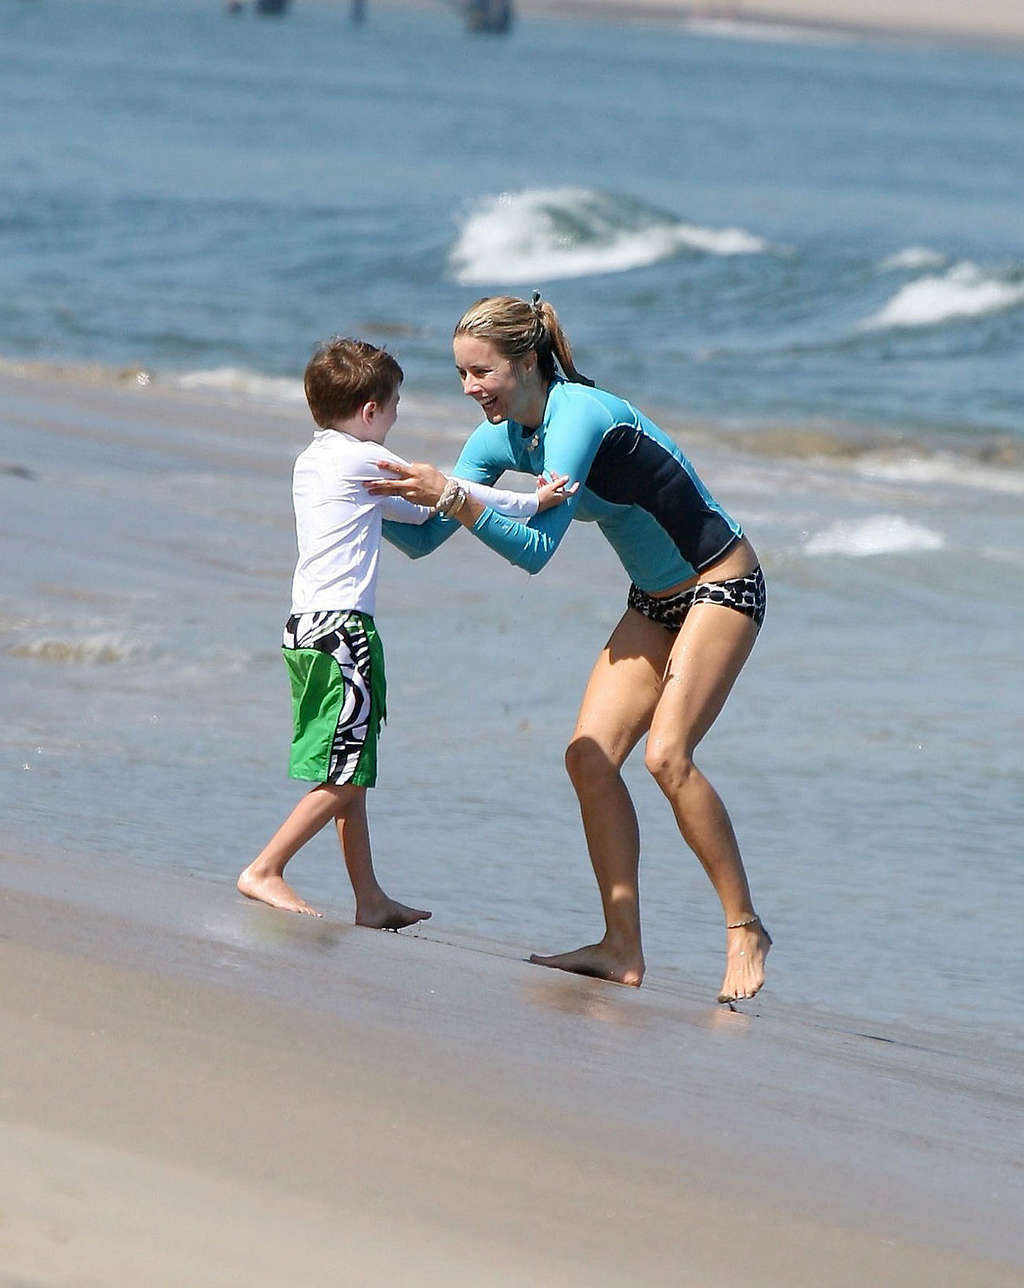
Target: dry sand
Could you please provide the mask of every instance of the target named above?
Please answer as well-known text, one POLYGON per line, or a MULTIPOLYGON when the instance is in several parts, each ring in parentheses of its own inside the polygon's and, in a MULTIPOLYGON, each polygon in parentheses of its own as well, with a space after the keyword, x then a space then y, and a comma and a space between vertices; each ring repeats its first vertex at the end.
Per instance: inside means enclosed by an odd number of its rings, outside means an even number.
POLYGON ((638 991, 543 971, 496 947, 358 930, 340 913, 319 922, 249 904, 225 880, 108 869, 101 889, 67 860, 0 858, 0 1047, 3 1057, 0 1139, 0 1285, 363 1285, 393 1279, 427 1285, 673 1285, 711 1288, 944 1284, 996 1288, 1021 1282, 1024 1248, 1013 1214, 1021 1199, 1019 1164, 1005 1136, 1015 1119, 1010 1075, 940 1052, 835 1029, 755 1003, 739 1015, 652 982, 638 991))
POLYGON ((695 0, 691 3, 678 0, 516 0, 521 14, 546 12, 579 16, 605 16, 618 20, 657 20, 715 22, 752 22, 779 25, 803 25, 821 29, 913 35, 918 34, 985 42, 1024 41, 1024 5, 1017 0, 976 0, 968 5, 956 0, 695 0))

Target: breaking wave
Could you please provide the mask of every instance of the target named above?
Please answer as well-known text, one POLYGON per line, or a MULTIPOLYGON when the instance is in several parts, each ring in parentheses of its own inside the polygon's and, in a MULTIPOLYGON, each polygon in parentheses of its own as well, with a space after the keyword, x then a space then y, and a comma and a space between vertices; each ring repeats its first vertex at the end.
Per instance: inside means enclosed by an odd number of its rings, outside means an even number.
POLYGON ((982 269, 971 261, 963 261, 951 267, 945 274, 921 277, 902 286, 882 309, 861 323, 860 330, 929 327, 952 320, 977 318, 1011 309, 1024 304, 1024 283, 1018 270, 1003 272, 982 269))
POLYGON ((764 239, 741 228, 708 228, 683 222, 671 215, 627 197, 584 188, 568 187, 508 192, 481 200, 467 215, 449 259, 452 274, 459 284, 548 281, 617 272, 647 266, 686 252, 723 256, 766 254, 775 249, 764 239))

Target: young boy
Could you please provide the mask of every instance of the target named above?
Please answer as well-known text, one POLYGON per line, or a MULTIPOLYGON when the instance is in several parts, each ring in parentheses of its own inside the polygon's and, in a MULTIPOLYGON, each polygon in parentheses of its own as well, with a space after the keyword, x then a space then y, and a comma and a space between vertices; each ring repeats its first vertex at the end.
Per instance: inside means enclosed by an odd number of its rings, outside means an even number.
MULTIPOLYGON (((374 875, 366 810, 366 789, 376 784, 378 728, 384 717, 386 688, 383 652, 373 620, 382 518, 422 524, 433 512, 398 498, 370 496, 363 483, 386 476, 378 461, 405 462, 382 446, 396 419, 403 372, 392 355, 363 341, 335 338, 319 346, 305 371, 305 393, 317 429, 312 442, 294 462, 293 489, 298 555, 292 586, 291 615, 284 629, 283 652, 291 683, 294 727, 288 775, 317 784, 299 802, 265 847, 238 877, 238 889, 248 897, 285 910, 319 916, 284 880, 284 869, 297 850, 334 820, 356 901, 355 924, 394 931, 430 917, 431 912, 404 905, 386 894, 374 875)), ((567 479, 539 480, 538 492, 524 495, 462 482, 460 487, 493 508, 522 519, 563 500, 567 479)))

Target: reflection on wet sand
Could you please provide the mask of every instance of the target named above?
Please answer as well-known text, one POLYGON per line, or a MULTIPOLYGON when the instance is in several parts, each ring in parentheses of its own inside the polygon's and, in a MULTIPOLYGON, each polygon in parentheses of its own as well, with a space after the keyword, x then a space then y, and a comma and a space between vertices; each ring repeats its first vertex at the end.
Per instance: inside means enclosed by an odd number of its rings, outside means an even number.
POLYGON ((685 1007, 675 995, 670 1001, 661 1001, 655 988, 639 993, 632 988, 576 976, 557 977, 532 981, 523 990, 527 1001, 558 1013, 646 1031, 685 1024, 716 1032, 737 1035, 749 1032, 755 1018, 729 1005, 685 1007))

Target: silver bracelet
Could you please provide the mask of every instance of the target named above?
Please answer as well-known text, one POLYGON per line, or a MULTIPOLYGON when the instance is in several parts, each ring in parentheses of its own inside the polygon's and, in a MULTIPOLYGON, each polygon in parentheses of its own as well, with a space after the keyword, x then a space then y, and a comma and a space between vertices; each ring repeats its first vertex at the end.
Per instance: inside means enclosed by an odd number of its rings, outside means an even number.
POLYGON ((435 512, 443 517, 455 517, 465 502, 468 495, 465 488, 454 478, 448 478, 435 506, 435 512))
POLYGON ((452 505, 448 508, 446 517, 453 518, 457 516, 468 499, 468 491, 460 485, 458 488, 457 495, 452 505))
POLYGON ((455 498, 455 493, 457 486, 456 480, 450 478, 446 478, 442 490, 434 507, 436 513, 446 515, 449 508, 455 498))
POLYGON ((727 923, 726 929, 734 929, 746 927, 760 922, 759 916, 756 914, 744 920, 733 923, 727 923))

